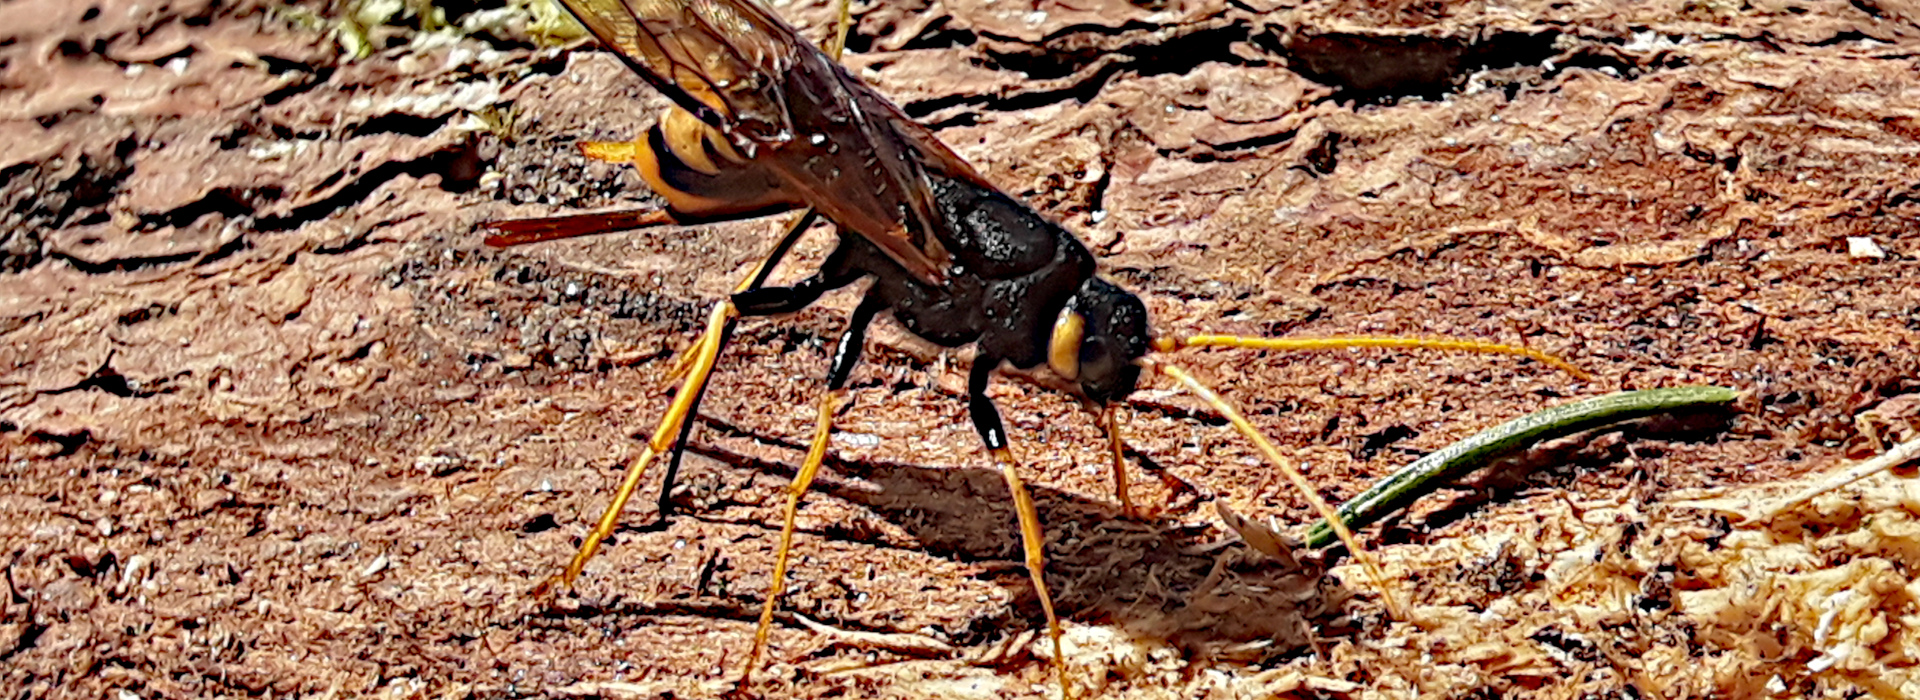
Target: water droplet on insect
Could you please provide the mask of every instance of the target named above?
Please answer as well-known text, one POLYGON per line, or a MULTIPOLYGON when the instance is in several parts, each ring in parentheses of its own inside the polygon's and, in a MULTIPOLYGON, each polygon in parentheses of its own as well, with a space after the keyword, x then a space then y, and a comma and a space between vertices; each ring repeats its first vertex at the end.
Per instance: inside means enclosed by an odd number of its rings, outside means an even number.
POLYGON ((827 143, 828 139, 824 134, 816 133, 809 136, 809 142, 816 147, 827 143))

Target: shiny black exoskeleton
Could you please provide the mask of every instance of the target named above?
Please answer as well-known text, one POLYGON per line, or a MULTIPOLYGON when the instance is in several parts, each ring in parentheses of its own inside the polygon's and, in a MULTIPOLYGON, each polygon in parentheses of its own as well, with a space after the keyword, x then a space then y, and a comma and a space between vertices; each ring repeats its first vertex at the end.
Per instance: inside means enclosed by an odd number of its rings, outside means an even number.
POLYGON ((932 189, 948 230, 943 239, 954 262, 943 285, 933 286, 913 276, 864 237, 845 234, 816 274, 789 287, 764 287, 740 293, 732 301, 744 315, 795 313, 826 293, 870 276, 875 280, 854 313, 833 357, 829 378, 830 389, 842 389, 859 357, 867 325, 884 310, 909 331, 936 344, 953 348, 974 342, 977 350, 969 381, 970 416, 989 449, 1003 449, 1008 443, 998 413, 986 395, 988 380, 1002 362, 1025 371, 1046 364, 1086 400, 1104 404, 1122 399, 1135 388, 1141 367, 1135 362, 1149 350, 1147 310, 1137 297, 1096 276, 1094 257, 1078 239, 1024 204, 999 192, 961 181, 933 178, 932 189), (1073 335, 1063 335, 1064 322, 1072 323, 1073 335))

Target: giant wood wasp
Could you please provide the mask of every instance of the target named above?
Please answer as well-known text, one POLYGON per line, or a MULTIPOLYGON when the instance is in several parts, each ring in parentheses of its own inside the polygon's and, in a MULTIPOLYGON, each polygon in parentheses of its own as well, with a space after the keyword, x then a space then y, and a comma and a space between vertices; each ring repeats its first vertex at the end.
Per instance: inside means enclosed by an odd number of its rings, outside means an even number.
POLYGON ((652 225, 714 221, 806 208, 762 263, 710 317, 705 335, 685 354, 675 373, 686 379, 607 509, 568 567, 549 584, 571 585, 608 534, 655 456, 673 451, 670 482, 705 383, 737 317, 794 313, 826 292, 871 279, 834 351, 810 449, 787 493, 777 562, 743 680, 759 664, 784 581, 797 507, 824 460, 833 419, 871 323, 883 314, 921 338, 946 347, 973 346, 975 353, 967 385, 970 417, 1014 497, 1027 568, 1046 617, 1063 693, 1072 693, 1061 647, 1061 628, 1046 587, 1040 522, 998 411, 986 390, 1001 369, 1079 398, 1099 415, 1111 445, 1116 493, 1125 512, 1132 515, 1120 433, 1111 406, 1134 392, 1145 370, 1168 375, 1220 411, 1293 481, 1369 568, 1372 562, 1297 471, 1234 409, 1164 357, 1178 348, 1204 345, 1265 348, 1436 347, 1523 355, 1565 367, 1550 356, 1521 348, 1466 341, 1378 338, 1284 341, 1226 336, 1151 338, 1146 308, 1137 297, 1097 275, 1095 257, 1077 237, 992 184, 929 131, 753 0, 562 0, 567 11, 675 106, 634 143, 586 143, 588 157, 632 163, 667 204, 667 211, 623 212, 489 223, 491 245, 508 245, 652 225), (788 286, 766 286, 767 275, 818 214, 839 229, 839 243, 815 273, 788 286))

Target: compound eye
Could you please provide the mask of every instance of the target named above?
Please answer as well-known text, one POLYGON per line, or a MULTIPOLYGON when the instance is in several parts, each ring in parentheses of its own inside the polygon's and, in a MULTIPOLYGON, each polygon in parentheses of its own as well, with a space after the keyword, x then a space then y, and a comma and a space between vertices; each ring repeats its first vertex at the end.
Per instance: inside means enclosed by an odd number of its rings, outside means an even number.
POLYGON ((1111 381, 1121 365, 1117 345, 1109 338, 1098 336, 1083 341, 1079 355, 1080 378, 1084 378, 1083 384, 1103 384, 1111 381))

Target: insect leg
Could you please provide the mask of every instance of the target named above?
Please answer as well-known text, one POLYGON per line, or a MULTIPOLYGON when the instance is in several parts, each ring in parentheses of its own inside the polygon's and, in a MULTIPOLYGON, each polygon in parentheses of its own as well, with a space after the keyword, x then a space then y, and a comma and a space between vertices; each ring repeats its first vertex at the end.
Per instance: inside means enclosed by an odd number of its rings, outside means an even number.
POLYGON ((875 315, 886 306, 875 296, 868 296, 855 310, 832 358, 828 380, 828 389, 821 398, 816 429, 804 462, 787 489, 787 497, 783 511, 783 522, 772 581, 757 626, 752 650, 747 660, 740 683, 746 684, 758 666, 767 644, 773 614, 784 587, 798 506, 823 462, 831 429, 831 421, 845 394, 845 385, 860 357, 866 331, 875 315))
POLYGON ((1064 698, 1073 698, 1062 641, 1062 631, 1044 579, 1044 536, 1033 500, 1018 473, 1018 462, 1012 451, 997 409, 986 393, 992 373, 1001 362, 1000 358, 982 355, 976 356, 969 378, 969 409, 973 423, 1002 472, 1014 501, 1022 539, 1025 562, 1046 618, 1054 654, 1054 663, 1064 698))
POLYGON ((814 276, 788 287, 765 287, 744 291, 734 295, 731 300, 738 311, 745 316, 759 316, 776 315, 797 312, 810 305, 826 292, 845 284, 831 284, 821 276, 814 276))
MULTIPOLYGON (((604 540, 614 530, 621 512, 642 479, 652 459, 673 444, 669 441, 690 415, 697 392, 690 392, 683 389, 675 397, 640 455, 632 461, 614 497, 563 573, 542 583, 535 591, 535 596, 544 596, 556 585, 571 587, 604 540)), ((690 382, 697 378, 703 383, 713 366, 719 351, 719 343, 710 343, 700 347, 694 355, 690 382)), ((716 334, 727 322, 725 302, 715 307, 709 318, 707 335, 716 334)))
POLYGON ((844 263, 846 256, 843 249, 836 249, 823 264, 820 272, 788 287, 757 287, 736 293, 730 300, 739 313, 746 316, 764 316, 798 312, 814 302, 825 293, 851 284, 866 273, 848 269, 844 263))
MULTIPOLYGON (((814 438, 802 467, 789 487, 789 497, 784 514, 781 540, 776 559, 776 568, 756 630, 754 644, 740 682, 746 685, 766 647, 773 611, 782 590, 791 547, 791 540, 798 503, 823 461, 831 427, 831 419, 844 393, 844 386, 861 353, 866 328, 882 305, 872 297, 867 297, 855 310, 846 332, 836 348, 829 374, 828 391, 823 394, 814 438)), ((850 25, 850 0, 841 0, 836 33, 828 48, 829 54, 837 60, 841 54, 850 25)), ((728 305, 738 308, 741 304, 740 297, 760 291, 771 263, 751 283, 737 290, 728 305)), ((824 288, 794 309, 802 308, 817 298, 824 288)), ((664 507, 666 495, 663 490, 661 501, 664 507)), ((819 279, 821 274, 807 280, 819 279)))
MULTIPOLYGON (((686 379, 638 457, 631 462, 614 497, 563 573, 541 583, 535 590, 535 596, 546 596, 556 585, 571 587, 604 540, 617 525, 618 517, 642 480, 652 460, 661 453, 672 449, 669 466, 659 500, 659 518, 664 519, 667 514, 668 495, 674 482, 692 423, 689 418, 697 413, 699 399, 704 393, 707 379, 729 337, 737 314, 729 302, 723 302, 716 306, 700 339, 683 355, 671 374, 684 375, 686 379)), ((769 254, 739 286, 741 290, 753 288, 763 283, 772 270, 815 219, 816 213, 810 209, 798 216, 769 254)))
MULTIPOLYGON (((730 341, 739 313, 730 299, 720 305, 727 322, 715 332, 711 327, 682 358, 670 372, 669 377, 687 377, 680 393, 693 392, 686 418, 696 415, 707 386, 707 373, 692 376, 690 358, 695 357, 709 345, 714 345, 716 354, 730 341)), ((817 211, 809 208, 796 217, 769 254, 734 290, 736 294, 749 292, 762 286, 783 257, 818 217, 817 211)), ((671 510, 670 496, 692 431, 692 420, 683 420, 670 457, 667 471, 656 503, 658 518, 664 522, 671 510)))
POLYGON ((1136 512, 1129 495, 1129 487, 1125 467, 1124 446, 1116 417, 1117 410, 1113 405, 1102 407, 1101 414, 1102 427, 1108 439, 1112 460, 1112 468, 1117 496, 1122 505, 1123 515, 1128 518, 1134 517, 1136 512))

